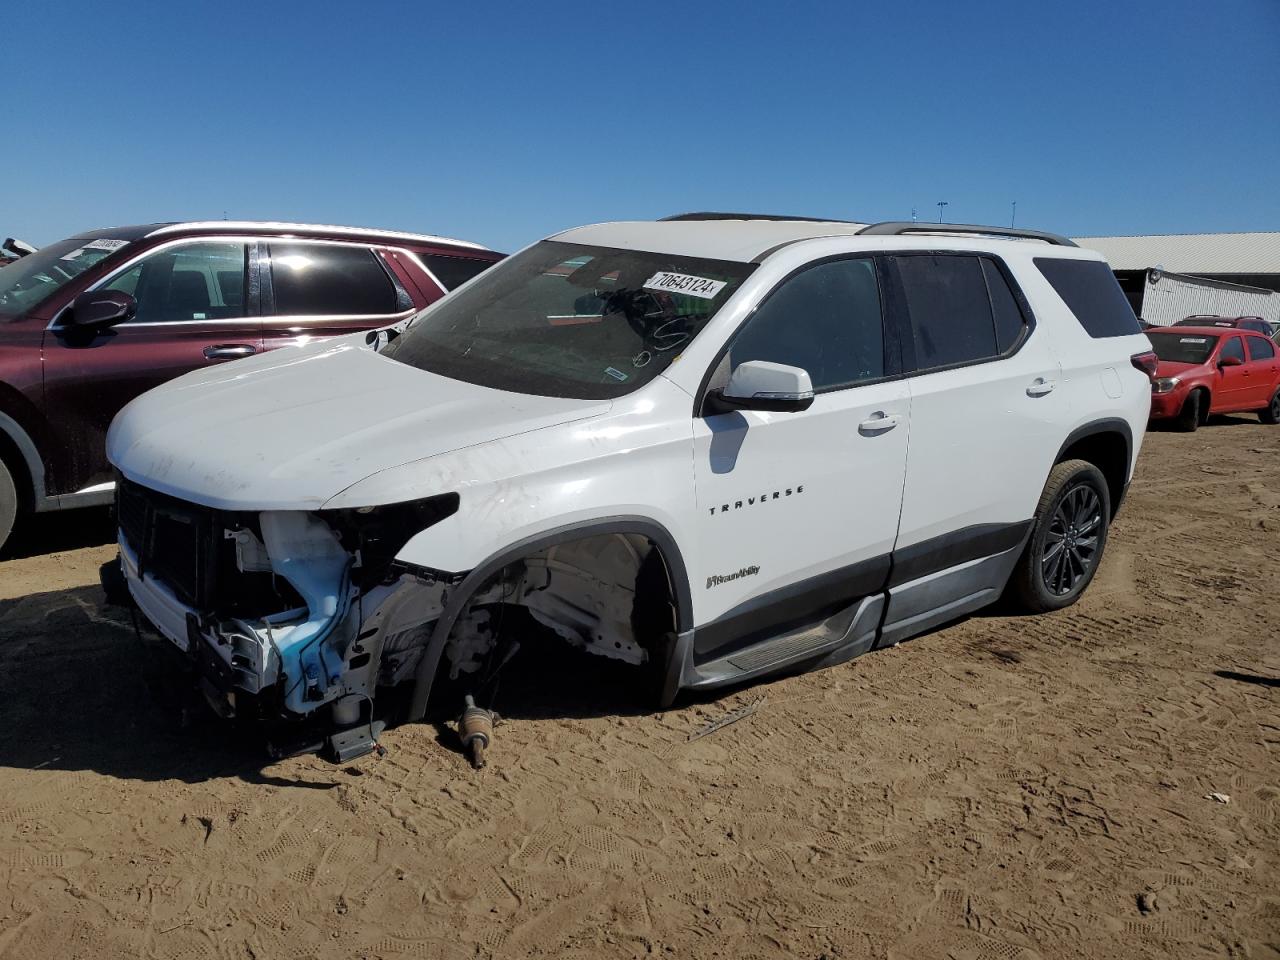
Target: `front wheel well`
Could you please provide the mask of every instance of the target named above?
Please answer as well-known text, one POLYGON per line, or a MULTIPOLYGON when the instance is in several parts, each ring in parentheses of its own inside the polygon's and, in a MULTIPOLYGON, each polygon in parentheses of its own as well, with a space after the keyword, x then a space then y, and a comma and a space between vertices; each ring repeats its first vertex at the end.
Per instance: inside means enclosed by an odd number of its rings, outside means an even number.
POLYGON ((26 462, 17 445, 7 433, 0 429, 0 462, 9 473, 17 490, 20 509, 33 510, 37 494, 26 462))
POLYGON ((1121 431, 1109 429, 1086 435, 1069 443, 1060 453, 1054 464, 1076 459, 1087 461, 1097 467, 1106 479, 1113 516, 1123 497, 1128 477, 1130 446, 1127 437, 1121 431))
POLYGON ((457 705, 439 702, 457 700, 460 691, 486 689, 519 646, 558 638, 572 648, 639 668, 637 679, 645 699, 655 699, 665 676, 672 646, 681 618, 681 592, 677 587, 680 566, 665 554, 660 543, 641 532, 599 532, 531 547, 502 557, 502 566, 489 570, 460 601, 455 618, 444 622, 447 633, 440 639, 439 655, 426 690, 415 690, 415 702, 425 707, 428 695, 435 709, 457 705))
POLYGON ((1204 385, 1198 385, 1188 392, 1188 400, 1192 396, 1197 394, 1201 396, 1202 400, 1199 411, 1199 421, 1201 425, 1207 423, 1212 402, 1212 397, 1210 389, 1204 385))

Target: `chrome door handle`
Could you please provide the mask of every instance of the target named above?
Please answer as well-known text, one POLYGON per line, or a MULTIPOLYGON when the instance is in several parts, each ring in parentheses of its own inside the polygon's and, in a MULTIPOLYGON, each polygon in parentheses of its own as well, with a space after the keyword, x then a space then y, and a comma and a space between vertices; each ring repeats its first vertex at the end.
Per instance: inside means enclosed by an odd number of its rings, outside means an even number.
POLYGON ((899 415, 886 415, 882 412, 877 412, 869 418, 862 421, 859 425, 859 432, 866 434, 876 434, 885 432, 897 426, 901 418, 899 415))
POLYGON ((1041 377, 1033 381, 1026 389, 1026 394, 1030 397, 1039 397, 1044 396, 1052 392, 1056 386, 1056 382, 1052 380, 1047 380, 1041 377))
POLYGON ((203 356, 209 360, 243 358, 257 353, 256 347, 245 344, 235 345, 217 345, 204 347, 203 356))

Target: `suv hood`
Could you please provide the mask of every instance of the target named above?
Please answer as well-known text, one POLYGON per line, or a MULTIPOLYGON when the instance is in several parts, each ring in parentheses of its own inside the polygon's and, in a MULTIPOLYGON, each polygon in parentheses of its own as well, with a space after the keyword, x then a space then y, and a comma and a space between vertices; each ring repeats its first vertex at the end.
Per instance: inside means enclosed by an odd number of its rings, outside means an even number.
MULTIPOLYGON (((363 335, 297 349, 286 349, 192 373, 150 391, 126 406, 113 422, 107 438, 108 458, 126 477, 152 489, 213 508, 243 510, 316 509, 347 487, 380 471, 471 446, 604 413, 612 402, 543 397, 500 391, 431 374, 386 358, 365 345, 363 335)), ((441 492, 425 481, 423 495, 441 492)))

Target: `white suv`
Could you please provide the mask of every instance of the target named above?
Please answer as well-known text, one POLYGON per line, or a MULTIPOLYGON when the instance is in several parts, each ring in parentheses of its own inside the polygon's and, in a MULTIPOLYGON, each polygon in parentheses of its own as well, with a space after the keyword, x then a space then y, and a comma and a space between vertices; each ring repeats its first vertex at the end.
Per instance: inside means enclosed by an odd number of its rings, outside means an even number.
POLYGON ((1072 604, 1092 579, 1135 462, 1150 408, 1151 347, 1102 257, 1051 234, 960 225, 864 224, 723 214, 688 214, 656 222, 598 223, 538 241, 399 326, 195 372, 138 398, 114 420, 107 451, 118 472, 121 563, 131 597, 153 626, 186 653, 208 696, 222 711, 320 719, 339 757, 369 747, 374 689, 412 681, 412 720, 434 702, 483 692, 516 646, 558 637, 586 651, 629 662, 664 704, 683 690, 714 687, 784 670, 827 666, 926 631, 1008 595, 1039 612, 1072 604))

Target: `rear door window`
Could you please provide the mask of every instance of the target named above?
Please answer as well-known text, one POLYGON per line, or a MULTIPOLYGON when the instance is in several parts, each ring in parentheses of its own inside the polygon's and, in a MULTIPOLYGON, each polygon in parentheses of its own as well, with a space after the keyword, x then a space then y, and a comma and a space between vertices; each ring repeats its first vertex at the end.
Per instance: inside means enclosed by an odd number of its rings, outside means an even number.
POLYGON ((895 257, 904 289, 914 343, 916 368, 921 371, 969 363, 993 358, 1001 352, 998 345, 992 305, 981 259, 975 256, 961 255, 912 255, 895 257))
POLYGON ((389 315, 397 312, 397 292, 388 274, 369 247, 338 244, 271 242, 270 247, 270 265, 276 316, 338 316, 389 315))
POLYGON ((1056 258, 1035 258, 1034 263, 1068 307, 1091 338, 1106 338, 1141 333, 1142 329, 1132 308, 1110 268, 1105 262, 1056 258))
POLYGON ((1248 337, 1247 341, 1250 355, 1252 360, 1257 361, 1269 360, 1275 358, 1275 350, 1271 341, 1256 337, 1248 337))
POLYGON ((993 260, 983 258, 981 261, 991 303, 995 326, 998 351, 1002 354, 1008 352, 1021 338, 1027 327, 1027 321, 1023 314, 1003 273, 993 260))

